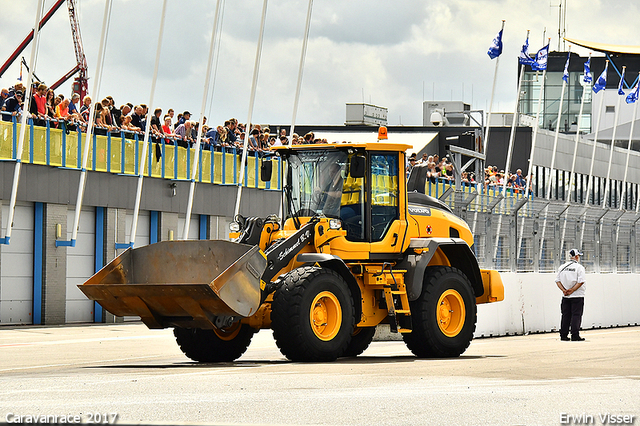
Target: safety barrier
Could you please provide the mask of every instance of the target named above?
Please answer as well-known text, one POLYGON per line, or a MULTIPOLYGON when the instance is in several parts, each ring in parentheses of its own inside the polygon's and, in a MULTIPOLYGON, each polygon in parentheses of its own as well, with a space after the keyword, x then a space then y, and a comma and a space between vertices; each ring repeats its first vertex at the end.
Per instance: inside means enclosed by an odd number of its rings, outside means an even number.
MULTIPOLYGON (((497 336, 544 332, 558 331, 560 323, 560 305, 562 296, 555 283, 555 274, 529 273, 503 273, 502 277, 505 287, 505 298, 504 302, 478 305, 478 319, 475 336, 497 336)), ((612 327, 640 325, 640 310, 636 309, 640 301, 640 289, 636 275, 587 274, 585 282, 586 289, 584 314, 581 329, 592 329, 612 327)))
MULTIPOLYGON (((61 128, 50 127, 55 121, 46 121, 46 126, 34 126, 33 121, 29 120, 23 151, 20 156, 21 162, 80 170, 82 166, 82 158, 85 141, 85 134, 78 130, 68 130, 65 122, 58 122, 61 128)), ((142 137, 137 133, 122 130, 119 134, 93 135, 89 153, 87 171, 107 172, 125 175, 139 175, 143 145, 142 137)), ((150 142, 143 176, 176 180, 190 180, 195 149, 178 146, 174 140, 161 138, 158 142, 150 142)), ((219 151, 209 151, 201 146, 195 182, 228 185, 237 185, 240 178, 241 151, 234 148, 221 147, 219 151)), ((249 154, 246 164, 244 186, 263 189, 281 189, 280 167, 274 164, 277 173, 273 173, 271 181, 265 182, 260 180, 260 162, 264 161, 257 151, 249 154)), ((0 160, 16 160, 20 126, 14 118, 12 122, 0 121, 0 160)), ((280 159, 275 157, 270 160, 279 164, 280 159)))

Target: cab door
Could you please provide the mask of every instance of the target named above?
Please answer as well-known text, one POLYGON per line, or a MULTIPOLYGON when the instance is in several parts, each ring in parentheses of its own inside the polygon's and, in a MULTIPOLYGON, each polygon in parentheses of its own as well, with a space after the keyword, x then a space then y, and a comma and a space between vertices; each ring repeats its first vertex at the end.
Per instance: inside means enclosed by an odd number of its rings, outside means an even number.
POLYGON ((403 168, 400 164, 400 152, 371 152, 369 156, 370 164, 370 192, 371 196, 370 211, 370 227, 371 259, 381 259, 389 257, 395 257, 394 254, 401 253, 407 226, 406 217, 403 210, 404 197, 399 196, 405 191, 404 179, 400 179, 403 168))
POLYGON ((332 253, 346 260, 391 260, 397 258, 397 253, 401 253, 407 227, 405 197, 400 197, 401 191, 406 191, 403 170, 400 166, 400 152, 367 152, 364 156, 360 153, 350 154, 349 161, 353 155, 365 157, 367 173, 362 177, 354 177, 350 175, 344 180, 340 217, 343 227, 347 232, 345 238, 335 239, 331 244, 332 253))

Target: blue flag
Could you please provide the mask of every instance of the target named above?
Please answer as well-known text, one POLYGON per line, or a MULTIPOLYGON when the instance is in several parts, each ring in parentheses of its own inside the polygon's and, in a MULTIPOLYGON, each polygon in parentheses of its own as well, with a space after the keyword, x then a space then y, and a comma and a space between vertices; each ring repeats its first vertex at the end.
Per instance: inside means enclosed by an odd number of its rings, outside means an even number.
POLYGON ((631 104, 629 103, 633 103, 637 101, 639 97, 640 83, 640 82, 637 82, 634 90, 631 92, 629 94, 626 98, 626 103, 631 104))
POLYGON ((494 39, 487 53, 491 59, 494 59, 502 54, 503 46, 502 40, 503 31, 502 28, 494 39))
POLYGON ((567 58, 564 69, 564 71, 562 79, 565 83, 568 83, 569 71, 568 72, 570 57, 570 53, 569 51, 567 58))
POLYGON ((602 73, 598 78, 595 83, 593 87, 593 92, 597 93, 601 90, 605 89, 607 84, 606 80, 608 68, 608 61, 602 73))
POLYGON ((522 49, 519 56, 519 63, 523 65, 532 65, 534 61, 533 60, 530 56, 529 51, 529 43, 528 38, 527 38, 524 45, 523 44, 522 49))
POLYGON ((547 69, 548 56, 549 50, 549 44, 539 50, 536 54, 535 59, 531 65, 532 69, 538 71, 542 71, 547 69))
POLYGON ((591 83, 593 79, 590 68, 590 65, 591 57, 589 57, 588 61, 584 63, 584 74, 583 81, 586 83, 591 83))
POLYGON ((626 68, 623 68, 623 70, 619 84, 618 90, 618 94, 621 96, 624 96, 625 94, 623 87, 625 75, 626 68))

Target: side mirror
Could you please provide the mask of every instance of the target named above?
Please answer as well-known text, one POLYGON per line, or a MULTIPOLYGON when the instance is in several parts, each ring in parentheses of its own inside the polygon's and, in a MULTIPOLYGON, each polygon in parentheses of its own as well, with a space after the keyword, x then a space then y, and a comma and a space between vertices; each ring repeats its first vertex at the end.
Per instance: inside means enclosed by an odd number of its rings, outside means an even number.
POLYGON ((270 181, 272 177, 272 170, 273 168, 272 161, 269 159, 262 161, 261 166, 260 177, 261 181, 266 182, 270 181))
POLYGON ((365 158, 361 156, 353 155, 350 161, 349 173, 351 177, 356 179, 365 177, 366 169, 365 162, 365 158))

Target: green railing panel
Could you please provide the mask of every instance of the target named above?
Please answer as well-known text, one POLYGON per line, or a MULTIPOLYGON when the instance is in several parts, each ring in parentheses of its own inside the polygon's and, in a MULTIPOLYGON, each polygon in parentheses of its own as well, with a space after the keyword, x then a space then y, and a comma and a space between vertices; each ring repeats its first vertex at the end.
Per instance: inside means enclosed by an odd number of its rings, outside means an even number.
POLYGON ((5 160, 14 158, 12 155, 13 151, 13 130, 12 128, 13 124, 9 122, 0 121, 0 158, 5 160))
MULTIPOLYGON (((28 126, 21 158, 23 162, 76 169, 81 168, 83 150, 86 142, 85 135, 73 130, 68 132, 62 127, 58 129, 52 121, 54 127, 28 126)), ((87 170, 133 175, 139 172, 142 164, 143 140, 124 139, 119 135, 95 135, 89 143, 87 170)), ((143 171, 144 175, 157 178, 189 180, 193 161, 195 154, 195 150, 168 144, 164 145, 150 142, 143 171), (156 153, 156 145, 163 154, 158 159, 156 153)), ((221 152, 201 150, 201 158, 196 166, 196 182, 234 185, 238 183, 241 173, 241 150, 221 152)), ((245 185, 249 187, 277 189, 279 181, 278 160, 274 158, 272 178, 270 182, 262 182, 256 174, 256 165, 259 174, 261 159, 249 153, 246 163, 245 185)), ((15 159, 14 147, 17 146, 17 135, 14 143, 14 127, 19 135, 20 124, 16 123, 0 121, 0 159, 9 160, 15 159)))

